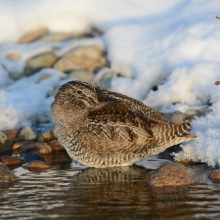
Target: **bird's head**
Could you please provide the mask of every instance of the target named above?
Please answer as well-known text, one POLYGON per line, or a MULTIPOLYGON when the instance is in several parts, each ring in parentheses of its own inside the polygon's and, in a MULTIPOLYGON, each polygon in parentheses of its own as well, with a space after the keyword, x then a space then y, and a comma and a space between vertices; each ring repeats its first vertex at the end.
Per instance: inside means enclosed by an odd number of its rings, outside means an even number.
POLYGON ((94 86, 88 83, 80 81, 71 81, 61 86, 59 90, 51 107, 51 111, 53 122, 55 117, 61 117, 61 116, 69 113, 73 114, 87 108, 90 108, 94 106, 98 103, 98 98, 96 90, 94 86))

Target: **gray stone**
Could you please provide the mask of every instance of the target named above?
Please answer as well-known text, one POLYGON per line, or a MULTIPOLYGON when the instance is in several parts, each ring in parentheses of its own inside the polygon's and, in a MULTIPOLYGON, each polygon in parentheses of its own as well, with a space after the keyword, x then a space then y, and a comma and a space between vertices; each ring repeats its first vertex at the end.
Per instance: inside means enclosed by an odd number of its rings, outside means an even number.
POLYGON ((8 187, 12 184, 17 180, 17 178, 10 170, 7 166, 0 162, 0 187, 3 188, 8 187))
POLYGON ((72 71, 69 75, 69 79, 70 78, 78 79, 78 80, 86 82, 91 83, 94 77, 94 74, 95 73, 84 70, 76 70, 72 71))
POLYGON ((35 56, 31 58, 27 61, 25 71, 25 75, 30 75, 38 71, 43 68, 48 68, 52 67, 52 66, 58 58, 58 57, 51 52, 49 52, 35 56))
POLYGON ((36 134, 31 127, 26 127, 24 128, 23 128, 19 134, 19 140, 35 140, 37 136, 36 135, 36 134))
POLYGON ((106 64, 106 60, 102 55, 102 49, 97 45, 93 45, 95 46, 88 46, 80 47, 76 48, 67 54, 65 55, 54 64, 54 68, 63 72, 68 71, 75 69, 80 69, 87 70, 91 72, 94 72, 96 68, 100 67, 100 68, 105 66, 106 64))
POLYGON ((159 168, 154 171, 148 176, 147 181, 151 188, 151 189, 156 190, 167 193, 167 192, 171 192, 175 189, 175 192, 177 188, 173 188, 174 187, 178 187, 179 190, 183 186, 187 186, 191 184, 194 184, 198 182, 195 178, 188 174, 187 170, 185 166, 177 162, 169 162, 164 164, 159 168))

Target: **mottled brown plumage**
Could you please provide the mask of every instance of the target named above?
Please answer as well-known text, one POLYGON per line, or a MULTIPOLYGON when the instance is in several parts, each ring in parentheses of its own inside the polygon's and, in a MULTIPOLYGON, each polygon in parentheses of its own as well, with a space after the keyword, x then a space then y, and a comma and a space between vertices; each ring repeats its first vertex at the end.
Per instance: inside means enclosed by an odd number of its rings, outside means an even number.
POLYGON ((87 166, 98 167, 129 166, 147 156, 155 155, 163 151, 169 147, 187 141, 196 137, 196 136, 186 134, 190 131, 190 122, 179 124, 172 124, 168 122, 159 114, 152 109, 141 102, 121 94, 102 89, 81 81, 72 81, 63 85, 56 96, 51 109, 52 119, 55 126, 54 133, 72 158, 87 166))

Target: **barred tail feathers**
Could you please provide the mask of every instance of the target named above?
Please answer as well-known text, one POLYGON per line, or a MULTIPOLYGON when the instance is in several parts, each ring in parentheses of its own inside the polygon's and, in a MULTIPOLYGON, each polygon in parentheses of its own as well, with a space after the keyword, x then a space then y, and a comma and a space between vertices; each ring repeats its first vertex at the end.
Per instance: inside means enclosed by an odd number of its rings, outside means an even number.
POLYGON ((188 141, 197 137, 198 136, 191 135, 186 133, 190 132, 191 122, 189 121, 190 122, 181 123, 177 124, 163 123, 156 126, 154 132, 158 139, 158 146, 163 146, 167 148, 171 146, 179 144, 185 141, 188 141))

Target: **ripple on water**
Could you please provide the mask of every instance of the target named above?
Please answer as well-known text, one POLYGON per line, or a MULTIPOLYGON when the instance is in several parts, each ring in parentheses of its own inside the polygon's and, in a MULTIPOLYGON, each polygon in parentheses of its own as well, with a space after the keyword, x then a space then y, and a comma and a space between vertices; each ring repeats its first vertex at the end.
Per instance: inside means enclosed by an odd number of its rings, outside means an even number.
POLYGON ((194 176, 200 180, 200 184, 194 185, 182 193, 168 194, 160 194, 151 192, 145 181, 148 174, 163 163, 168 159, 155 157, 147 158, 138 163, 146 168, 137 166, 117 168, 99 169, 92 168, 86 169, 87 168, 75 162, 63 164, 65 166, 55 166, 51 169, 40 173, 33 173, 21 167, 12 171, 19 177, 20 181, 10 188, 5 190, 0 190, 0 212, 1 219, 11 218, 14 219, 38 219, 42 218, 53 219, 75 219, 79 218, 110 219, 114 218, 119 219, 153 219, 162 217, 166 219, 220 218, 220 185, 213 183, 207 179, 208 175, 212 169, 204 165, 196 165, 188 167, 188 171, 194 176))

